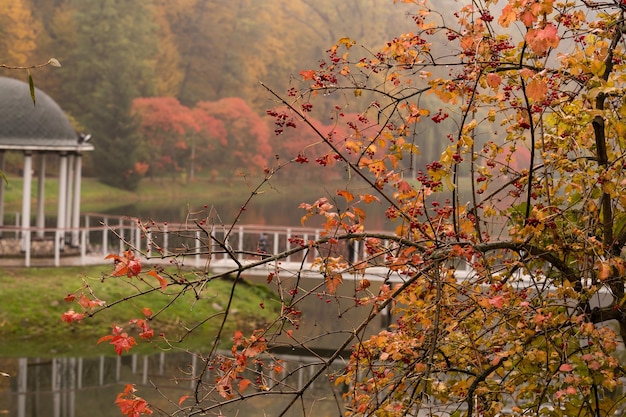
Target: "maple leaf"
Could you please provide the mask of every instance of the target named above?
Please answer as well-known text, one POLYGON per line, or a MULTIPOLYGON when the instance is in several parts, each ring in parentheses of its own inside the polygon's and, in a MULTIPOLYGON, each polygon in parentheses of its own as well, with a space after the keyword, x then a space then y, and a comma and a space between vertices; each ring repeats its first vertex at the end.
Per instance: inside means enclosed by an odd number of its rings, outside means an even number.
POLYGON ((500 309, 503 307, 504 303, 504 296, 500 295, 498 295, 494 297, 489 299, 489 304, 493 306, 498 309, 500 309))
POLYGON ((315 78, 315 74, 316 74, 315 70, 304 70, 299 73, 303 78, 303 80, 314 80, 315 78))
POLYGON ((326 287, 327 289, 330 294, 335 294, 336 290, 339 285, 343 283, 343 279, 341 274, 340 273, 336 273, 334 274, 328 275, 325 277, 325 281, 326 287))
POLYGON ((101 300, 91 300, 88 298, 83 294, 81 294, 81 295, 78 302, 80 306, 87 310, 93 307, 105 305, 105 302, 101 300))
POLYGON ((135 395, 136 390, 134 384, 127 384, 124 391, 118 394, 115 403, 120 409, 121 413, 125 416, 130 417, 140 417, 142 414, 147 415, 152 415, 153 411, 149 407, 148 403, 142 398, 135 395))
POLYGON ((84 320, 85 315, 82 313, 77 313, 73 310, 70 310, 62 314, 62 321, 63 321, 67 323, 71 323, 75 321, 80 322, 83 318, 84 320))
POLYGON ((369 194, 363 194, 365 195, 360 195, 361 200, 365 202, 367 204, 369 204, 373 202, 380 202, 380 199, 377 197, 373 195, 369 194))
POLYGON ((116 352, 120 357, 124 351, 128 352, 131 348, 137 344, 134 338, 123 331, 121 327, 113 325, 113 329, 111 335, 104 336, 99 339, 97 343, 98 344, 108 341, 112 345, 113 345, 116 352))
POLYGON ((502 13, 498 21, 501 26, 505 28, 509 27, 511 23, 515 21, 517 17, 517 11, 513 8, 512 4, 508 4, 503 8, 502 13))
POLYGON ((228 374, 218 379, 216 386, 218 394, 223 398, 230 399, 234 397, 232 390, 232 377, 228 374))
POLYGON ((139 260, 135 259, 135 256, 133 252, 129 250, 130 251, 124 251, 122 256, 114 254, 110 254, 105 257, 105 259, 114 259, 115 269, 110 275, 114 277, 127 275, 129 277, 137 276, 141 271, 141 264, 139 260))
POLYGON ((341 191, 337 191, 337 195, 344 197, 346 200, 346 202, 351 202, 354 198, 353 194, 346 190, 339 190, 341 191))
POLYGON ((526 34, 525 39, 532 51, 538 55, 542 56, 546 54, 550 48, 556 48, 559 44, 560 40, 556 26, 548 22, 543 28, 530 28, 526 34))
POLYGON ((486 77, 486 81, 488 86, 492 88, 493 90, 497 91, 501 83, 501 78, 498 74, 494 73, 489 73, 486 77))
POLYGON ((161 288, 162 291, 164 291, 167 287, 168 284, 165 278, 164 278, 160 275, 154 270, 152 270, 148 272, 148 276, 149 275, 155 278, 159 281, 161 288))
POLYGON ((249 379, 243 379, 239 381, 238 388, 239 392, 242 393, 244 392, 251 382, 249 379))
POLYGON ((536 102, 540 102, 544 100, 548 92, 548 87, 545 81, 540 79, 535 78, 530 81, 526 87, 526 93, 528 97, 536 102))

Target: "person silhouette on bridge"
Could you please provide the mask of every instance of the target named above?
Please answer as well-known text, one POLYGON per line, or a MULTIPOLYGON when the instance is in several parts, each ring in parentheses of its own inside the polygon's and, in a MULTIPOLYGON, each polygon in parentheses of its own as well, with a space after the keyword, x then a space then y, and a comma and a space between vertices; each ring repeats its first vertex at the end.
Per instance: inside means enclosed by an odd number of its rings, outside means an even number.
POLYGON ((263 233, 261 233, 258 243, 258 252, 263 253, 269 253, 269 242, 266 235, 263 233))

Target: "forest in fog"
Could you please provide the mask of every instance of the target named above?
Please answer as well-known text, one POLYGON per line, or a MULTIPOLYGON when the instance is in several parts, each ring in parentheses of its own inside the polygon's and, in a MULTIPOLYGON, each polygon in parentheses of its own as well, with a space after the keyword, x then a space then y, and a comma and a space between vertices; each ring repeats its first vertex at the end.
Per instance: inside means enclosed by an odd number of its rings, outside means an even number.
MULTIPOLYGON (((317 68, 330 46, 347 37, 355 41, 365 57, 400 28, 413 29, 414 24, 406 9, 389 1, 371 0, 266 0, 262 1, 240 0, 2 0, 0 4, 0 55, 5 66, 24 66, 42 63, 53 57, 61 62, 62 68, 47 67, 32 72, 35 85, 53 98, 67 113, 78 131, 92 133, 96 148, 85 174, 97 176, 112 185, 133 189, 141 178, 167 175, 202 176, 232 175, 239 168, 263 169, 278 155, 294 158, 311 140, 302 129, 277 136, 264 112, 275 105, 260 81, 280 93, 301 82, 300 71, 317 68)), ((4 70, 3 75, 27 80, 26 73, 14 70, 4 70)), ((335 109, 330 105, 314 115, 324 120, 335 109)))

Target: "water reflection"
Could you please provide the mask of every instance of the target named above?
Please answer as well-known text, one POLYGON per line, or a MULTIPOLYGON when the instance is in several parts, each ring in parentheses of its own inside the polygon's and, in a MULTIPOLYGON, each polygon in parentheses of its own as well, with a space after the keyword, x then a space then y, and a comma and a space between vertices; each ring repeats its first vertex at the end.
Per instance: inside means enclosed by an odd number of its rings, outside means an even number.
MULTIPOLYGON (((183 396, 191 394, 195 383, 193 378, 206 364, 196 355, 182 352, 150 355, 133 355, 118 357, 53 358, 49 359, 32 358, 4 359, 0 362, 5 370, 10 370, 11 377, 3 380, 0 385, 0 413, 16 417, 110 417, 121 415, 114 403, 116 396, 128 382, 136 384, 139 395, 146 399, 157 412, 172 413, 178 409, 176 402, 183 396)), ((245 377, 254 381, 262 381, 267 389, 277 395, 262 395, 218 409, 225 415, 260 416, 277 415, 293 396, 286 394, 302 388, 321 367, 323 363, 316 357, 284 353, 272 358, 265 358, 264 365, 246 372, 245 377), (281 367, 273 367, 278 358, 281 367)), ((337 406, 333 396, 339 395, 327 371, 308 388, 305 398, 306 410, 314 415, 337 414, 337 406)), ((202 379, 208 382, 215 382, 216 374, 210 371, 202 379)), ((302 416, 302 404, 287 415, 302 416)), ((337 361, 333 366, 334 371, 340 371, 343 361, 337 361)), ((218 399, 209 397, 205 403, 208 407, 218 399)))

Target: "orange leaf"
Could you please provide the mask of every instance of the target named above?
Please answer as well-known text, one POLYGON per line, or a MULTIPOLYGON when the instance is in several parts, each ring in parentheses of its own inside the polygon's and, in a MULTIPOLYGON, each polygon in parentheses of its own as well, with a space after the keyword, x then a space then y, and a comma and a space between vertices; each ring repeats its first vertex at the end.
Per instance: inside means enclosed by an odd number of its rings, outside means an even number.
POLYGON ((187 399, 191 397, 186 395, 187 396, 182 396, 179 400, 178 405, 181 406, 183 402, 187 399))
POLYGON ((343 283, 343 279, 341 274, 337 273, 335 274, 329 275, 325 277, 325 281, 326 287, 328 291, 331 295, 335 293, 338 286, 343 283))
POLYGON ((498 74, 494 73, 489 73, 486 77, 486 81, 488 86, 497 91, 499 86, 501 83, 501 78, 498 74))
POLYGON ((303 78, 303 80, 314 80, 315 78, 315 71, 313 70, 304 70, 299 73, 303 78))
POLYGON ((560 41, 557 28, 553 24, 549 23, 542 28, 530 28, 526 34, 525 39, 532 51, 539 55, 545 55, 550 48, 554 48, 558 46, 560 41))
POLYGON ((152 270, 148 272, 148 275, 152 276, 158 280, 160 284, 160 285, 163 292, 167 287, 168 283, 167 283, 166 279, 159 275, 155 270, 152 270))
POLYGON ((360 196, 363 201, 367 204, 369 204, 372 202, 380 202, 380 199, 377 197, 373 195, 367 194, 360 196))
POLYGON ((526 93, 528 97, 536 102, 540 102, 544 100, 548 92, 548 87, 545 81, 540 79, 532 79, 526 87, 526 93))
POLYGON ((511 23, 515 21, 517 17, 517 13, 516 11, 511 4, 507 4, 502 10, 502 14, 498 21, 501 26, 505 28, 509 27, 511 23))
POLYGON ((337 195, 341 196, 345 198, 347 202, 351 202, 354 198, 353 194, 346 190, 339 190, 341 191, 337 191, 337 195))
POLYGON ((249 379, 243 379, 239 381, 238 388, 239 392, 242 393, 244 392, 251 382, 249 379))

